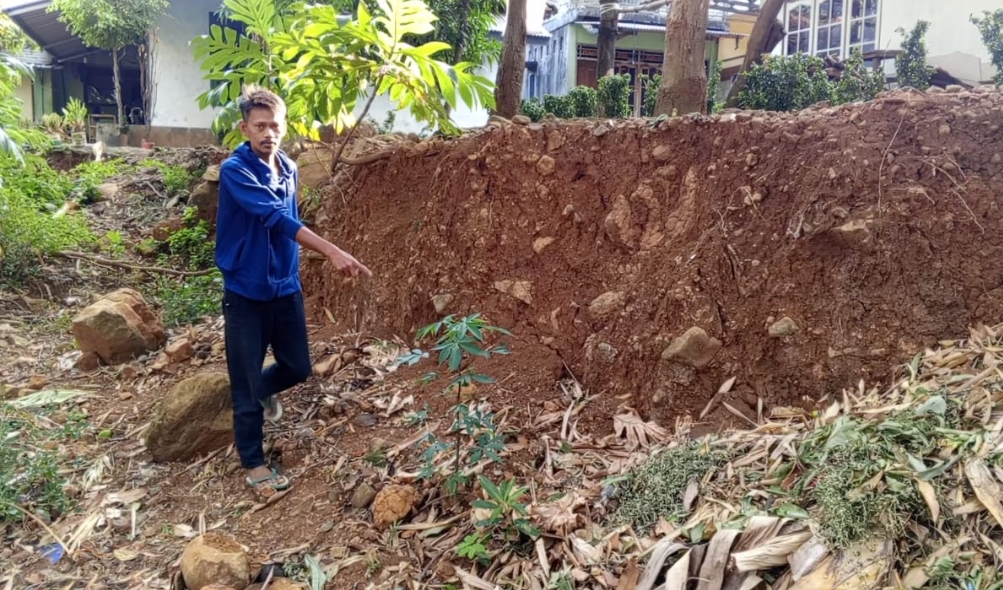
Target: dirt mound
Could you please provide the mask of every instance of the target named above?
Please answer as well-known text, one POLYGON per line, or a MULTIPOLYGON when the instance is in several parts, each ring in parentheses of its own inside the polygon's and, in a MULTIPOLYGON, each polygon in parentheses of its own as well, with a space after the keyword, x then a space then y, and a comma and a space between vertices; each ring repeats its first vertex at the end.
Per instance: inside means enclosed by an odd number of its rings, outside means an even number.
POLYGON ((323 233, 373 267, 377 277, 353 290, 317 262, 304 263, 305 284, 317 319, 328 310, 348 327, 408 337, 419 327, 440 317, 432 297, 450 313, 480 312, 517 334, 511 357, 495 370, 515 404, 557 395, 553 380, 568 371, 599 397, 596 416, 608 422, 610 409, 624 400, 665 424, 682 413, 698 414, 727 379, 737 380, 723 401, 743 413, 838 392, 850 381, 886 378, 889 369, 946 336, 966 336, 969 324, 1003 320, 1003 237, 1000 233, 1003 174, 1003 94, 981 90, 948 94, 888 93, 869 103, 785 114, 741 113, 651 121, 580 121, 526 125, 496 124, 460 140, 416 143, 382 161, 355 169, 353 181, 330 192, 316 222, 323 233))

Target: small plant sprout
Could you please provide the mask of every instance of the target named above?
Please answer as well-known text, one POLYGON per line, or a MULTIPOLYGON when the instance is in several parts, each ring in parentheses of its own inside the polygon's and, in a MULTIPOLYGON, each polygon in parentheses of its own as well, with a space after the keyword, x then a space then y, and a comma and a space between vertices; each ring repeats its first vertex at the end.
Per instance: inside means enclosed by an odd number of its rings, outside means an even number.
POLYGON ((529 489, 517 486, 515 479, 508 479, 500 484, 496 484, 482 474, 478 480, 488 499, 480 499, 471 503, 474 509, 488 512, 487 516, 474 524, 480 527, 487 527, 501 530, 506 540, 511 541, 518 539, 520 534, 534 539, 539 536, 540 532, 530 519, 526 504, 522 501, 529 489))

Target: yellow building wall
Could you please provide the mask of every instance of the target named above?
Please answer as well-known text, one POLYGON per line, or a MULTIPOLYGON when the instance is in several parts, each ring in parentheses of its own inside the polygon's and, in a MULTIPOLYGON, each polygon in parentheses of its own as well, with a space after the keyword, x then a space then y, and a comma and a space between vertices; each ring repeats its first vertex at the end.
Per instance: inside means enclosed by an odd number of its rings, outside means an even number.
POLYGON ((732 14, 728 19, 730 31, 744 36, 737 39, 724 38, 720 40, 719 49, 719 60, 723 62, 723 69, 740 66, 743 62, 747 50, 748 38, 755 24, 755 16, 743 14, 732 14))

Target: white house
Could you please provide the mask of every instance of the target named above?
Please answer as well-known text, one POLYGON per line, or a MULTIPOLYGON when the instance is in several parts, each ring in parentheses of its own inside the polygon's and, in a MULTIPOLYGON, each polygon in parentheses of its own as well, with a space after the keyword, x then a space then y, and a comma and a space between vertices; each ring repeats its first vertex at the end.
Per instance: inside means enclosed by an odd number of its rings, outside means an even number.
MULTIPOLYGON (((207 33, 211 25, 219 22, 220 0, 172 0, 169 11, 152 32, 148 51, 144 55, 131 47, 122 60, 123 99, 130 125, 129 144, 138 145, 142 138, 167 146, 212 143, 216 137, 209 131, 215 112, 199 108, 197 97, 210 86, 194 57, 190 41, 207 33), (143 99, 141 59, 145 60, 149 73, 149 102, 143 99)), ((35 79, 20 90, 26 100, 25 113, 37 119, 46 112, 60 111, 71 96, 83 99, 91 114, 91 137, 99 135, 115 144, 117 123, 109 52, 86 47, 48 10, 51 0, 0 0, 0 6, 41 48, 47 59, 40 60, 35 79)), ((395 113, 395 130, 419 132, 423 127, 406 112, 399 112, 388 99, 378 97, 369 115, 381 123, 390 111, 395 113)), ((528 21, 529 44, 544 42, 549 35, 542 25, 547 0, 529 0, 528 21)), ((486 110, 461 107, 452 112, 453 121, 460 127, 476 127, 484 124, 488 117, 486 110)), ((481 65, 479 73, 494 81, 498 64, 481 65)), ((504 17, 498 19, 491 33, 499 38, 504 31, 504 17)))
POLYGON ((919 20, 930 21, 930 27, 926 39, 929 63, 943 69, 957 79, 971 85, 991 80, 996 71, 989 60, 989 53, 970 18, 1003 7, 1001 0, 789 0, 784 8, 781 17, 787 36, 776 50, 777 54, 789 55, 798 52, 847 58, 853 48, 860 48, 864 53, 900 50, 903 36, 898 29, 911 30, 919 20))

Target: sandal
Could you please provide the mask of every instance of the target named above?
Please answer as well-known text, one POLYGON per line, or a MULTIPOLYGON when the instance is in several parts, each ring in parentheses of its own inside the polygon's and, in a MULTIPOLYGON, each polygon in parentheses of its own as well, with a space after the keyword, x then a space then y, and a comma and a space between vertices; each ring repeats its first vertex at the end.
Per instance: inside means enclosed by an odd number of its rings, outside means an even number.
POLYGON ((281 419, 283 415, 283 408, 276 395, 272 395, 261 401, 261 404, 264 408, 264 418, 273 424, 277 424, 281 419))
POLYGON ((266 498, 271 496, 278 492, 288 490, 290 486, 289 479, 273 468, 270 475, 258 479, 246 478, 247 485, 266 498))

